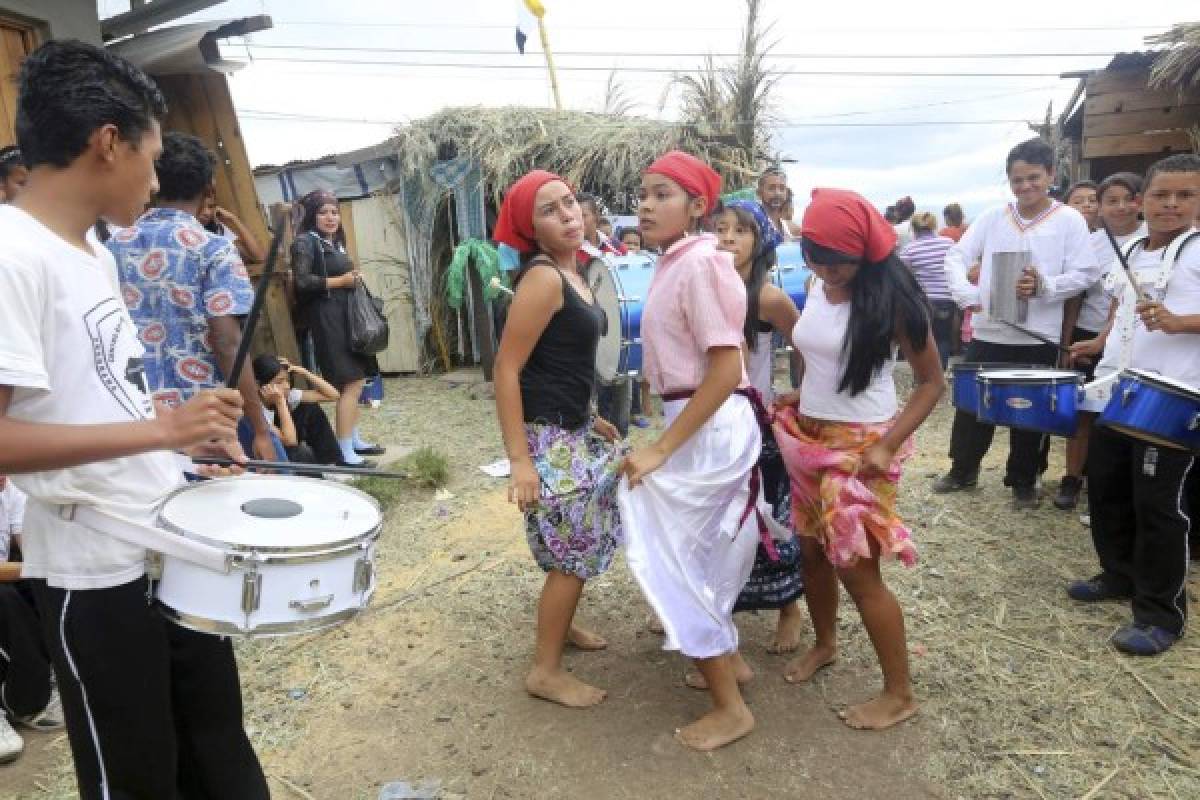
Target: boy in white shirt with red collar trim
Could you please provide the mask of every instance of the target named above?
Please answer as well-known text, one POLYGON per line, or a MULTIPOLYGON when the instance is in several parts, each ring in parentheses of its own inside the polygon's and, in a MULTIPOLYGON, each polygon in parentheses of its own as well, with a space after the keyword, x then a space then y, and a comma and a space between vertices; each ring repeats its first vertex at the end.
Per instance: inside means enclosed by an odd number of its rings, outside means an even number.
MULTIPOLYGON (((946 254, 945 267, 952 296, 961 308, 978 312, 973 318, 974 336, 966 352, 965 362, 1054 367, 1058 361, 1058 348, 1021 333, 992 316, 991 300, 993 254, 1028 251, 1033 261, 1016 286, 1017 297, 1028 302, 1028 317, 1021 326, 1056 342, 1061 339, 1064 301, 1083 292, 1102 276, 1091 244, 1087 224, 1079 212, 1052 199, 1047 193, 1054 179, 1054 150, 1037 137, 1015 146, 1006 159, 1006 171, 1015 202, 986 210, 946 254), (977 286, 968 280, 968 267, 982 263, 977 286)), ((934 492, 947 493, 976 486, 981 462, 991 445, 995 427, 965 411, 957 409, 952 430, 950 452, 953 464, 949 472, 936 482, 934 492)), ((1012 488, 1015 509, 1035 509, 1040 501, 1035 485, 1042 462, 1042 433, 1011 428, 1005 484, 1012 488)))
MULTIPOLYGON (((1156 444, 1101 425, 1093 431, 1087 460, 1091 533, 1102 571, 1091 579, 1074 581, 1067 587, 1068 595, 1079 602, 1130 601, 1133 619, 1110 638, 1114 648, 1131 655, 1157 655, 1169 649, 1184 633, 1187 617, 1187 580, 1190 534, 1196 509, 1187 509, 1186 486, 1195 460, 1192 452, 1156 444)), ((1136 314, 1129 346, 1129 366, 1200 391, 1200 235, 1179 246, 1165 288, 1138 302, 1134 309, 1118 308, 1116 314, 1136 314)), ((1142 197, 1149 238, 1133 248, 1128 260, 1132 272, 1157 268, 1178 239, 1195 235, 1192 222, 1200 209, 1200 156, 1179 154, 1158 161, 1146 173, 1142 197)), ((1118 337, 1109 337, 1107 347, 1117 346, 1118 337)))
MULTIPOLYGON (((167 622, 150 603, 145 564, 147 551, 62 516, 63 508, 77 505, 150 523, 159 499, 184 481, 181 458, 169 451, 210 442, 235 443, 241 396, 230 390, 205 391, 178 408, 154 407, 146 385, 139 336, 122 301, 113 258, 91 231, 97 219, 128 226, 138 217, 156 189, 154 162, 162 148, 160 122, 166 111, 163 95, 146 75, 113 53, 82 42, 51 40, 22 63, 16 115, 16 134, 31 175, 15 206, 0 206, 0 467, 28 496, 23 537, 23 575, 32 585, 63 704, 80 797, 87 799, 192 797, 266 799, 267 783, 243 728, 240 688, 230 641, 186 630, 167 622)), ((227 451, 245 458, 234 443, 227 451)))

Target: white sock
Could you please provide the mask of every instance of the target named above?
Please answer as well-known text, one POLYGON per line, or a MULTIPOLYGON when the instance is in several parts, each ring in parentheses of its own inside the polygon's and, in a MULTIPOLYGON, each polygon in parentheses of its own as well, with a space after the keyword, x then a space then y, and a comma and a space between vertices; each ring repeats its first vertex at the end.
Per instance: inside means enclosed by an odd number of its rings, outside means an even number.
POLYGON ((340 447, 344 462, 351 464, 360 464, 363 460, 355 451, 353 437, 337 439, 340 447))

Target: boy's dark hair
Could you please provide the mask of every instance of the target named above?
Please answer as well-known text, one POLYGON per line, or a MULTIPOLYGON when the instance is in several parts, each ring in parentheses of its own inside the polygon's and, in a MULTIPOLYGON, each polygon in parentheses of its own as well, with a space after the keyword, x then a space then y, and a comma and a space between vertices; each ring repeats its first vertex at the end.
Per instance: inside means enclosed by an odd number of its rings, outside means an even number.
POLYGON ((163 150, 156 163, 156 168, 159 185, 158 200, 170 202, 194 200, 202 196, 207 188, 212 184, 215 165, 215 157, 202 141, 196 136, 172 130, 163 136, 163 150))
POLYGON ((166 101, 154 82, 143 72, 124 59, 100 47, 74 40, 50 40, 24 59, 19 74, 18 104, 15 125, 17 142, 29 168, 44 164, 65 168, 84 152, 89 138, 96 129, 107 124, 115 124, 123 141, 137 144, 146 131, 166 114, 166 101))
POLYGON ((1072 194, 1078 190, 1085 189, 1090 189, 1097 190, 1097 201, 1099 198, 1098 184, 1090 179, 1083 179, 1072 183, 1065 192, 1063 196, 1063 202, 1069 203, 1072 194))
POLYGON ((24 166, 20 149, 14 145, 8 145, 0 149, 0 181, 7 179, 15 167, 20 166, 24 166))
POLYGON ((905 196, 897 201, 893 207, 896 218, 896 224, 902 223, 908 221, 916 211, 915 203, 910 196, 905 196))
POLYGON ((950 203, 943 208, 943 217, 947 225, 955 227, 962 225, 964 220, 964 213, 960 204, 956 203, 950 203))
POLYGON ((1053 147, 1040 138, 1036 137, 1019 144, 1010 150, 1006 159, 1006 173, 1011 172, 1014 162, 1021 161, 1031 165, 1040 165, 1050 172, 1054 172, 1055 154, 1053 147))
POLYGON ((1155 176, 1161 173, 1179 173, 1200 172, 1200 155, 1179 153, 1162 159, 1154 163, 1146 172, 1143 184, 1144 189, 1148 190, 1155 176))
POLYGON ((257 384, 263 386, 272 381, 284 368, 276 356, 269 354, 260 354, 253 359, 252 364, 252 370, 257 384))
POLYGON ((1125 188, 1132 195, 1137 195, 1141 193, 1142 183, 1142 178, 1135 173, 1129 172, 1119 172, 1111 175, 1101 181, 1097 190, 1097 197, 1100 201, 1107 190, 1117 186, 1125 188))
POLYGON ((597 197, 591 194, 581 192, 576 195, 576 200, 579 205, 589 207, 597 218, 598 223, 601 216, 601 210, 599 201, 597 197))

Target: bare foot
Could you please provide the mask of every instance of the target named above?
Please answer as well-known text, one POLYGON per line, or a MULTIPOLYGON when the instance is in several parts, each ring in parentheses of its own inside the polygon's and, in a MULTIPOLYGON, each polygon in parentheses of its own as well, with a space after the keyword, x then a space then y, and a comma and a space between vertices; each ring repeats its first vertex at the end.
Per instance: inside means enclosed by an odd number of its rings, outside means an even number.
POLYGON ((569 630, 567 638, 568 643, 580 650, 587 651, 596 651, 606 649, 608 645, 607 641, 599 635, 582 628, 572 625, 569 630))
POLYGON ((702 752, 712 751, 731 743, 751 732, 755 724, 753 715, 746 706, 740 704, 737 708, 721 709, 714 709, 695 722, 677 731, 676 738, 687 747, 702 752))
MULTIPOLYGON (((733 657, 735 677, 739 685, 743 686, 749 683, 755 676, 753 669, 743 658, 740 652, 735 652, 733 657)), ((708 690, 708 684, 702 673, 697 669, 692 669, 685 672, 684 682, 688 687, 699 690, 708 690)))
POLYGON ((651 633, 661 635, 665 633, 665 629, 661 621, 655 613, 651 612, 647 617, 646 626, 651 633))
POLYGON ((773 641, 767 648, 768 652, 775 654, 789 653, 797 650, 800 644, 802 631, 804 627, 804 618, 796 604, 792 603, 780 610, 777 627, 773 641))
POLYGON ((606 692, 581 681, 562 669, 552 672, 541 670, 535 667, 527 677, 525 683, 528 694, 573 708, 585 708, 597 705, 606 698, 606 692))
POLYGON ((814 646, 805 654, 789 662, 784 671, 784 679, 790 683, 802 683, 811 679, 818 671, 836 662, 836 648, 814 646))
POLYGON ((868 701, 851 707, 839 713, 839 717, 850 727, 861 730, 882 730, 902 722, 917 713, 919 707, 912 696, 902 697, 885 693, 868 701))

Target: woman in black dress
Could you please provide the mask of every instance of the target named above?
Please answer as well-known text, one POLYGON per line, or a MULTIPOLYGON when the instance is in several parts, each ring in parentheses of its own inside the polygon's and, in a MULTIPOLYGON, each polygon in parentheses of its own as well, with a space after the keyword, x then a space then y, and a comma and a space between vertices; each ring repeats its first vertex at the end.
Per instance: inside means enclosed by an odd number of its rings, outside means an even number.
POLYGON ((335 430, 344 465, 361 466, 366 462, 361 456, 382 454, 384 449, 366 442, 358 435, 359 397, 368 376, 377 371, 374 357, 354 352, 350 347, 348 310, 351 294, 361 274, 345 251, 345 237, 336 196, 325 190, 315 190, 302 198, 297 210, 304 212, 290 250, 300 323, 312 332, 318 367, 323 378, 338 389, 339 397, 336 406, 335 430))

